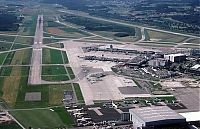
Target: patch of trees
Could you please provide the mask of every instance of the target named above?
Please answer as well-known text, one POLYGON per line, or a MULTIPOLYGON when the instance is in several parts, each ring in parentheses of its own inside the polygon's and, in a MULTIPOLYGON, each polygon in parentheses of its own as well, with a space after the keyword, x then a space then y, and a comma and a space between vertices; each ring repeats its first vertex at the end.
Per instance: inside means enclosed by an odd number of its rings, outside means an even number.
POLYGON ((173 19, 186 23, 196 25, 200 25, 200 19, 199 21, 200 17, 200 14, 192 14, 190 15, 182 15, 172 16, 173 19))
POLYGON ((131 36, 127 33, 120 32, 122 33, 118 33, 114 34, 114 36, 119 37, 124 37, 131 36))
POLYGON ((81 26, 83 26, 86 30, 93 31, 102 31, 115 32, 119 32, 123 33, 123 36, 126 32, 127 35, 135 36, 135 29, 130 27, 117 24, 107 22, 99 21, 93 19, 81 17, 75 16, 74 16, 65 15, 61 17, 64 19, 65 19, 65 21, 81 26))
POLYGON ((1 13, 0 14, 0 31, 14 31, 18 30, 19 26, 19 22, 21 22, 17 17, 17 16, 13 14, 1 13))

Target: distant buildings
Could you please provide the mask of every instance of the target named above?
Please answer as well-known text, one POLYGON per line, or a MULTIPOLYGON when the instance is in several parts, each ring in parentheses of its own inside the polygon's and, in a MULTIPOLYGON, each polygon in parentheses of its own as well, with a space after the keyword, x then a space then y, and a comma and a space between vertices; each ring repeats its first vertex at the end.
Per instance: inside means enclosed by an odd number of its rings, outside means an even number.
POLYGON ((190 55, 193 56, 200 56, 200 49, 193 49, 190 51, 190 55))
POLYGON ((170 61, 174 63, 174 62, 178 63, 182 62, 186 60, 186 55, 184 54, 179 53, 177 54, 170 54, 164 55, 164 57, 165 59, 170 61))
POLYGON ((147 107, 139 108, 129 109, 130 115, 130 120, 131 122, 132 120, 134 129, 142 129, 144 128, 149 129, 153 127, 164 126, 162 125, 167 126, 173 124, 182 124, 186 123, 186 119, 182 116, 177 113, 168 107, 166 106, 157 106, 155 107, 147 107))

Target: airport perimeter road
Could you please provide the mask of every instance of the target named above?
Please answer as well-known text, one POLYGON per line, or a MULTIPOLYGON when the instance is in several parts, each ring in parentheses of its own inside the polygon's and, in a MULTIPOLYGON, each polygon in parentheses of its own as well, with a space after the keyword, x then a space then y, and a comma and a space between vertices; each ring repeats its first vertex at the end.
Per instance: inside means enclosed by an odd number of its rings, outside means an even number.
POLYGON ((28 79, 29 84, 33 84, 31 85, 37 84, 41 84, 41 69, 42 65, 41 67, 42 61, 42 50, 43 34, 43 15, 39 15, 37 21, 36 29, 35 34, 33 48, 31 63, 31 66, 29 74, 29 81, 28 79))

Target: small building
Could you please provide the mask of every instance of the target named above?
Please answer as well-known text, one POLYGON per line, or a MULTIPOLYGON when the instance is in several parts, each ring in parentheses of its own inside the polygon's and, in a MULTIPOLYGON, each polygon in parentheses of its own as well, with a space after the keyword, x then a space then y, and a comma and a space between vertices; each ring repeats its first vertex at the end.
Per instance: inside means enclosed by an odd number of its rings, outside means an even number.
POLYGON ((186 122, 186 118, 185 118, 168 107, 166 106, 156 106, 154 107, 147 107, 139 108, 129 109, 130 115, 130 120, 131 122, 132 120, 134 129, 139 129, 156 127, 161 126, 167 126, 175 124, 185 124, 186 122))
POLYGON ((164 57, 165 59, 170 61, 173 62, 179 63, 185 61, 186 59, 186 55, 184 54, 179 53, 177 54, 172 54, 164 55, 164 57))

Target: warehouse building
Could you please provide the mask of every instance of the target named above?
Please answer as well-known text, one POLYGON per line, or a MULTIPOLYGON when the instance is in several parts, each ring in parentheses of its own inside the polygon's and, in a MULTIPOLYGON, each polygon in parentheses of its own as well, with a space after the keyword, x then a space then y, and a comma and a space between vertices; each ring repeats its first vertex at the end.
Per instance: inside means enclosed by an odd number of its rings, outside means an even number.
POLYGON ((176 62, 177 63, 182 62, 186 60, 186 55, 184 54, 178 53, 180 54, 174 54, 164 55, 164 57, 167 61, 168 60, 172 62, 176 62))
POLYGON ((168 107, 166 106, 156 106, 154 107, 147 107, 139 108, 129 109, 130 115, 130 121, 134 122, 133 123, 133 127, 136 129, 151 128, 153 127, 154 128, 161 126, 168 126, 174 124, 184 124, 186 123, 186 119, 182 116, 177 113, 168 107))

